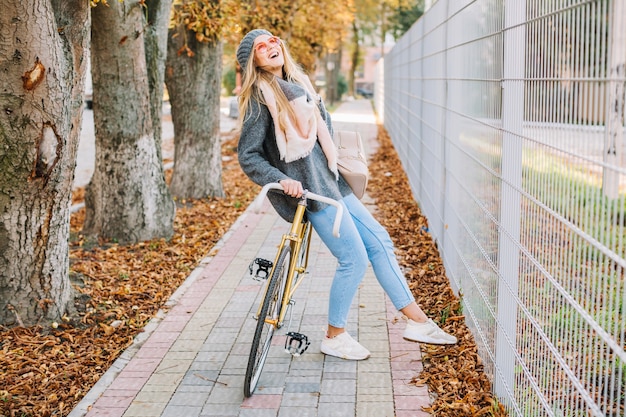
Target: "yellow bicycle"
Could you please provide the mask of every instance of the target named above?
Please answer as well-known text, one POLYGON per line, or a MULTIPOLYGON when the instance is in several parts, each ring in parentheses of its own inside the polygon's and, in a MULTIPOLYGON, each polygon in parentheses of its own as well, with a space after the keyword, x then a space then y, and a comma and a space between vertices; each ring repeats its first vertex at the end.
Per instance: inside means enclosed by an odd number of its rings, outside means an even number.
MULTIPOLYGON (((301 283, 307 269, 312 228, 311 223, 305 219, 305 210, 309 199, 332 205, 337 208, 333 229, 334 236, 339 237, 339 229, 344 208, 338 201, 306 191, 305 191, 298 204, 289 232, 283 235, 274 261, 257 258, 249 266, 250 273, 257 279, 267 280, 262 299, 255 316, 257 323, 250 351, 244 384, 244 395, 249 398, 256 388, 264 365, 268 355, 275 330, 282 328, 287 312, 294 303, 293 295, 301 283)), ((287 325, 285 350, 295 356, 301 355, 310 345, 306 335, 290 331, 287 325)), ((284 190, 279 183, 271 183, 264 186, 253 204, 253 208, 258 212, 269 190, 284 190)))

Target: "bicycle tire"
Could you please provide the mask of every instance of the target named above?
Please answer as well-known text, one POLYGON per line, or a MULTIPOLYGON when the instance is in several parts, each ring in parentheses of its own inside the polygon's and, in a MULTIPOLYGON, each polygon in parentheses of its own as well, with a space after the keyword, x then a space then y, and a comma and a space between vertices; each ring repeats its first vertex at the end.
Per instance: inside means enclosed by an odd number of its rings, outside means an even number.
POLYGON ((264 365, 270 349, 273 336, 275 329, 274 325, 266 323, 265 318, 269 316, 273 320, 278 319, 286 280, 289 270, 289 265, 291 258, 291 247, 288 245, 283 247, 270 278, 268 284, 267 289, 258 320, 250 351, 244 382, 244 393, 245 397, 250 397, 256 388, 264 365))

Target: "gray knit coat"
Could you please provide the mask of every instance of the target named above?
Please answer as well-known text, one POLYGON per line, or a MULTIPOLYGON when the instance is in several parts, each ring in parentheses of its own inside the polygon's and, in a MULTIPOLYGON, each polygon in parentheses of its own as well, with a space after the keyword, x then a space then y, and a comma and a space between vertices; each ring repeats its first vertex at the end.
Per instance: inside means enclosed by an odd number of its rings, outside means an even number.
MULTIPOLYGON (((262 186, 266 184, 290 178, 300 181, 305 189, 314 193, 338 200, 352 193, 351 189, 340 174, 338 182, 335 175, 328 167, 327 159, 318 140, 309 156, 288 163, 280 159, 280 154, 276 142, 273 120, 268 108, 252 97, 243 121, 238 146, 238 157, 240 166, 246 175, 254 182, 262 186)), ((280 192, 272 191, 267 195, 277 213, 285 220, 291 222, 297 206, 298 199, 287 196, 280 192)), ((293 100, 303 95, 307 95, 309 101, 314 99, 301 86, 276 78, 289 101, 293 100)), ((319 105, 322 116, 326 122, 332 136, 333 130, 330 117, 322 101, 319 105)), ((307 208, 312 211, 318 211, 327 205, 309 199, 307 208)))

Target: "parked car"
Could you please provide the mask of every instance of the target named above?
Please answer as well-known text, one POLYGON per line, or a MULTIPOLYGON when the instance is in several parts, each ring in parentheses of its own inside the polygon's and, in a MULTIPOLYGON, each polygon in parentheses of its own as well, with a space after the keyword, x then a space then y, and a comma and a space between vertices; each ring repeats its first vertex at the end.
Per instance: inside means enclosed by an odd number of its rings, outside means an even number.
POLYGON ((364 88, 357 88, 356 91, 357 95, 359 95, 365 98, 369 99, 373 98, 373 92, 364 88))

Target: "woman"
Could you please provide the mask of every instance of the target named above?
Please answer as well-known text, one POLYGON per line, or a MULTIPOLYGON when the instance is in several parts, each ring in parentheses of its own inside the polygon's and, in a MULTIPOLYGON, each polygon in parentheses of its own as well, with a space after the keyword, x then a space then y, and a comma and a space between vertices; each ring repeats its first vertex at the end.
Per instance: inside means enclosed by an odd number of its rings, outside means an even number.
POLYGON ((355 196, 346 182, 337 172, 336 153, 332 140, 332 128, 330 117, 307 77, 290 56, 284 43, 265 29, 255 29, 245 35, 237 49, 237 59, 243 72, 242 85, 239 95, 239 109, 241 128, 238 150, 239 164, 251 180, 260 185, 277 182, 283 186, 284 193, 271 193, 268 197, 279 215, 289 222, 293 217, 297 201, 305 189, 341 201, 345 207, 339 238, 332 236, 332 225, 336 208, 310 200, 306 213, 318 235, 339 262, 330 291, 327 334, 321 344, 321 351, 325 354, 351 360, 361 360, 370 357, 370 352, 351 337, 345 330, 349 308, 370 261, 379 282, 397 309, 409 318, 403 338, 414 341, 437 344, 455 344, 456 338, 446 333, 427 317, 416 303, 400 270, 389 235, 355 196))

